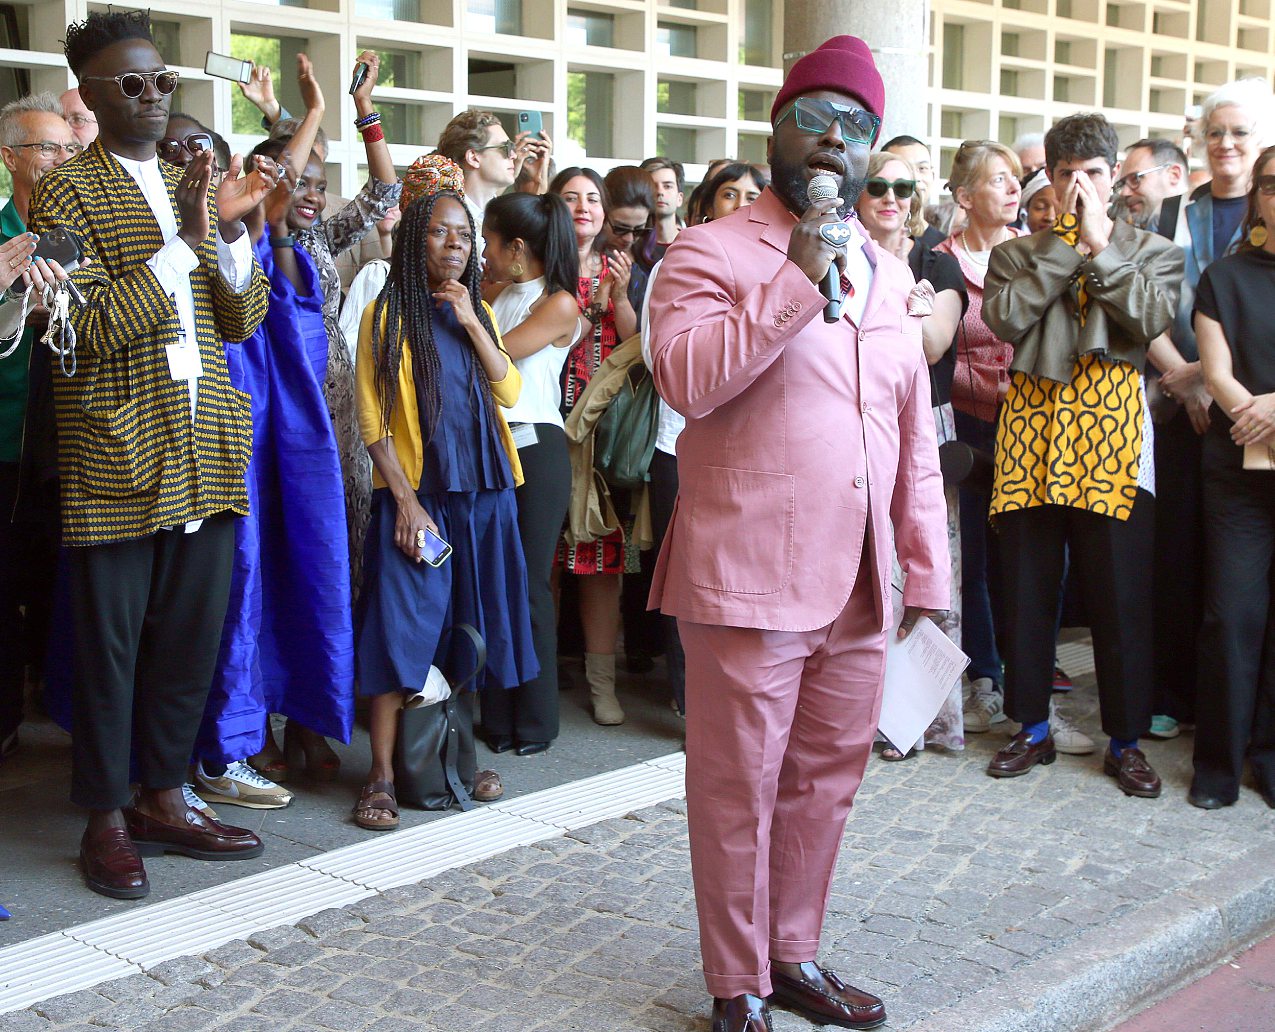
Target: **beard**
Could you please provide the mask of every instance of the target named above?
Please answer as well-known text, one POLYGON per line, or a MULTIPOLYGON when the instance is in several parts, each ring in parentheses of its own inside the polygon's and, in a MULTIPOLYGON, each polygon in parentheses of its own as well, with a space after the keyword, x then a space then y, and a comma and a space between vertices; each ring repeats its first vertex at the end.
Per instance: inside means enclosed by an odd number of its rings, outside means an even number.
MULTIPOLYGON (((792 212, 800 218, 810 206, 808 192, 807 165, 803 162, 783 157, 776 151, 771 156, 772 188, 792 212)), ((848 171, 841 179, 838 195, 843 203, 839 211, 843 218, 854 210, 854 206, 862 192, 866 182, 866 161, 859 166, 847 152, 845 159, 848 171)))

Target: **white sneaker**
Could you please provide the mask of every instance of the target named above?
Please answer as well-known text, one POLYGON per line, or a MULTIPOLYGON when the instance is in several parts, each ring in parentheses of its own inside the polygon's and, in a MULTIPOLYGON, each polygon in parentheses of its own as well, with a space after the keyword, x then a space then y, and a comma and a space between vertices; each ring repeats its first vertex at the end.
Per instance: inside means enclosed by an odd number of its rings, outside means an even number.
POLYGON ((203 799, 250 808, 265 809, 283 808, 289 805, 293 797, 291 793, 261 775, 244 761, 237 761, 228 765, 224 774, 215 778, 206 774, 201 763, 197 765, 195 777, 195 789, 203 799))
POLYGON ((1092 739, 1077 728, 1066 718, 1058 712, 1055 697, 1050 698, 1050 728, 1056 750, 1061 753, 1072 755, 1087 755, 1093 753, 1096 747, 1092 739))
POLYGON ((184 800, 187 806, 198 811, 211 820, 217 820, 216 811, 197 795, 193 785, 187 783, 182 786, 184 800))
POLYGON ((969 695, 964 708, 964 730, 968 733, 986 733, 992 725, 1004 722, 1007 718, 1003 708, 1003 696, 990 678, 978 678, 971 682, 969 695))

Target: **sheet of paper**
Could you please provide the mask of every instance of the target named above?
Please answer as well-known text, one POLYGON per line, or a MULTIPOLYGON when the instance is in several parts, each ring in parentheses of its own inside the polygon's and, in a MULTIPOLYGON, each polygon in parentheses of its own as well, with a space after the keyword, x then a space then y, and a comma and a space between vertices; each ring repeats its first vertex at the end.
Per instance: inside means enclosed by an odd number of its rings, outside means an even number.
POLYGON ((905 610, 901 594, 896 588, 893 592, 895 620, 888 638, 883 699, 878 730, 902 753, 915 745, 933 720, 971 660, 929 619, 921 619, 909 636, 900 643, 896 635, 905 610))

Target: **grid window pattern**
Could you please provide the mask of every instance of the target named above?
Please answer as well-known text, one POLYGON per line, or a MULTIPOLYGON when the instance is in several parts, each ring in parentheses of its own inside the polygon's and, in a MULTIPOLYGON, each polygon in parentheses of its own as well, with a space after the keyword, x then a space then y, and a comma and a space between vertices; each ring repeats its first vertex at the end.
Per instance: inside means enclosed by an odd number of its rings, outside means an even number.
MULTIPOLYGON (((769 101, 780 84, 784 0, 200 0, 115 0, 115 7, 149 7, 166 60, 182 72, 181 108, 231 135, 232 147, 245 152, 261 134, 258 117, 233 84, 206 76, 202 71, 208 49, 270 63, 283 104, 296 112, 295 54, 302 49, 314 60, 326 97, 333 190, 347 196, 359 186, 362 154, 347 89, 354 56, 365 47, 381 53, 385 72, 376 94, 396 164, 405 167, 432 144, 450 117, 471 105, 493 110, 512 127, 520 110, 539 110, 561 166, 587 161, 601 170, 663 151, 688 164, 688 177, 695 182, 705 161, 728 154, 759 160, 764 156, 769 101)), ((964 138, 996 137, 1008 143, 1019 133, 1043 130, 1064 114, 1101 106, 1127 143, 1144 135, 1180 133, 1185 109, 1231 78, 1275 74, 1275 2, 1271 0, 932 0, 927 126, 889 126, 890 130, 925 131, 948 154, 964 138)), ((73 83, 58 50, 65 25, 89 10, 106 9, 105 0, 19 0, 0 48, 0 103, 26 90, 62 90, 73 83)))

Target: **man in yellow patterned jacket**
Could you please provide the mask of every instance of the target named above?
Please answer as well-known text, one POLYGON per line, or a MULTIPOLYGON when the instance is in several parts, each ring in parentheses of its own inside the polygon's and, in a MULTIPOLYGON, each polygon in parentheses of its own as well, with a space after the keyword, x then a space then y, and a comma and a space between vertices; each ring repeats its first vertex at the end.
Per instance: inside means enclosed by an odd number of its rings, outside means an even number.
POLYGON ((177 74, 167 70, 152 40, 147 12, 95 12, 67 29, 65 51, 84 101, 98 119, 100 136, 82 155, 44 176, 33 195, 28 221, 36 234, 64 226, 79 238, 86 261, 73 277, 86 302, 70 309, 76 350, 54 374, 64 543, 69 547, 75 652, 72 800, 90 811, 79 858, 88 887, 114 898, 138 898, 150 891, 141 856, 174 851, 204 860, 258 856, 264 847, 253 833, 211 820, 185 803, 182 787, 216 659, 231 577, 234 517, 248 511, 244 475, 252 444, 249 400, 229 383, 222 342, 247 338, 264 317, 269 291, 241 220, 273 187, 278 170, 266 168, 242 178, 232 173, 210 198, 211 153, 201 155, 183 170, 158 162, 155 144, 164 134, 177 74), (130 799, 130 755, 135 756, 140 792, 130 799))
POLYGON ((1057 758, 1049 724, 1059 590, 1067 553, 1079 579, 1094 644, 1103 731, 1111 738, 1101 766, 1128 796, 1157 797, 1162 782, 1137 744, 1149 729, 1152 714, 1151 583, 1155 485, 1151 420, 1141 379, 1149 343, 1168 327, 1175 310, 1184 269, 1182 252, 1166 239, 1111 219, 1107 210, 1118 169, 1116 131, 1101 114, 1080 113, 1063 118, 1045 134, 1046 171, 1060 202, 1056 225, 994 248, 986 280, 983 317, 993 332, 1013 345, 1012 380, 999 417, 991 514, 1000 535, 1005 617, 1004 636, 1006 711, 1023 728, 989 763, 988 774, 1004 778, 1020 776, 1057 758))

